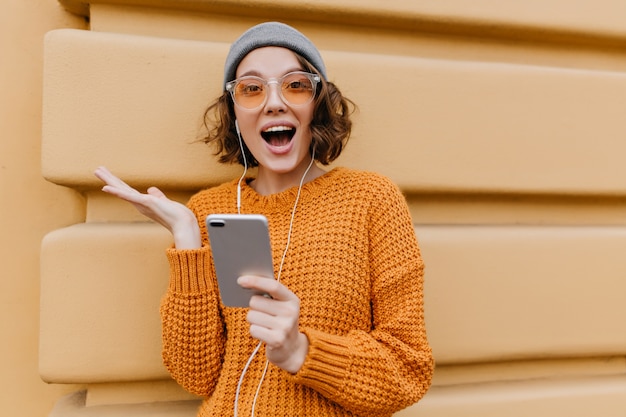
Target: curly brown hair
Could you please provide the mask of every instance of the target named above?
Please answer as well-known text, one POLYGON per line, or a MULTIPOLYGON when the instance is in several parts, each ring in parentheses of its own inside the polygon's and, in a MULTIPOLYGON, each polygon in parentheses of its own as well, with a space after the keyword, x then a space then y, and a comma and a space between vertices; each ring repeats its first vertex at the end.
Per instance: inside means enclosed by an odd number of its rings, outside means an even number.
MULTIPOLYGON (((342 152, 351 134, 352 122, 349 117, 356 109, 356 105, 349 99, 343 96, 335 84, 327 81, 305 58, 294 52, 304 71, 319 75, 321 81, 314 100, 313 118, 310 124, 312 139, 310 152, 315 149, 314 159, 323 165, 327 165, 335 160, 342 152)), ((244 161, 239 144, 235 123, 234 105, 228 92, 226 91, 205 110, 203 121, 207 134, 202 140, 208 144, 214 143, 216 150, 215 155, 219 155, 219 163, 238 163, 244 166, 244 161)), ((259 166, 257 162, 244 143, 243 145, 246 155, 246 161, 249 167, 259 166)))

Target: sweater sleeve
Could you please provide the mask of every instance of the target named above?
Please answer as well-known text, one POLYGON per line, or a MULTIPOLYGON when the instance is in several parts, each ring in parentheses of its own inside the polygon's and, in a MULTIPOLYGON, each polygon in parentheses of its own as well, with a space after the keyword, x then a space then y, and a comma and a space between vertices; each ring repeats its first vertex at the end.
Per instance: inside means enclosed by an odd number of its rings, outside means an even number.
POLYGON ((313 329, 302 329, 309 339, 309 350, 306 360, 299 372, 293 376, 296 382, 311 387, 326 397, 359 415, 367 416, 389 415, 418 401, 429 389, 434 369, 434 362, 426 334, 423 309, 423 265, 412 222, 405 199, 398 188, 390 182, 386 182, 373 200, 370 212, 369 235, 369 266, 371 274, 371 291, 372 327, 369 332, 356 330, 344 335, 333 335, 313 329))
POLYGON ((210 395, 215 388, 221 368, 225 342, 225 332, 217 294, 216 285, 209 277, 210 261, 210 250, 206 246, 198 250, 178 250, 171 248, 167 250, 167 256, 170 266, 170 285, 161 303, 162 335, 163 348, 162 353, 164 364, 174 379, 189 392, 206 397, 210 395))

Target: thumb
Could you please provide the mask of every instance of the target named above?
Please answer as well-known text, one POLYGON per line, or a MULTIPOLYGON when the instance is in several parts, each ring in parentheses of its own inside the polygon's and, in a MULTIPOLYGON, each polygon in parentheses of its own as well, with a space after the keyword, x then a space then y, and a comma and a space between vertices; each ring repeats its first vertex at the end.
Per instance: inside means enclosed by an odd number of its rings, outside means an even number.
POLYGON ((159 189, 158 188, 153 186, 153 187, 148 188, 147 192, 148 194, 158 198, 162 198, 166 197, 164 193, 159 189))

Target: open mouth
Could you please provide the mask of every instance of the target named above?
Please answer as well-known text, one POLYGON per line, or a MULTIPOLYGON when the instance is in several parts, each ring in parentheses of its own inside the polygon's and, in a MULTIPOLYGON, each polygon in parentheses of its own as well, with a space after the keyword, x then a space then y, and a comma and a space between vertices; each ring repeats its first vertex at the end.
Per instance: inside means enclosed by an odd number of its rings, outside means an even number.
POLYGON ((278 147, 288 145, 295 134, 296 129, 292 127, 288 126, 273 126, 261 132, 261 135, 263 138, 269 145, 278 147))

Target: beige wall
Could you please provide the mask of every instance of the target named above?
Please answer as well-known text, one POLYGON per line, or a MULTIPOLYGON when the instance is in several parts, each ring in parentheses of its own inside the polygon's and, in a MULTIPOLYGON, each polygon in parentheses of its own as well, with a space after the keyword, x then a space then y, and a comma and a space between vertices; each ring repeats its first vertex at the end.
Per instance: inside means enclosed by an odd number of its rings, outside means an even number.
POLYGON ((39 313, 39 249, 44 235, 53 230, 80 221, 85 217, 82 199, 76 192, 45 181, 41 174, 41 124, 43 56, 43 36, 47 31, 60 28, 85 28, 84 19, 68 14, 58 3, 48 0, 5 0, 0 3, 0 251, 0 343, 0 414, 4 416, 46 416, 59 396, 78 388, 73 386, 47 385, 40 379, 38 367, 39 313))
POLYGON ((194 142, 205 103, 219 91, 223 59, 229 43, 245 28, 262 20, 279 19, 298 26, 322 49, 332 79, 360 106, 354 137, 339 164, 383 172, 397 182, 407 194, 427 266, 426 301, 427 325, 438 364, 433 388, 422 402, 398 414, 404 416, 621 416, 626 406, 626 333, 623 326, 626 265, 621 249, 626 247, 626 171, 622 162, 625 153, 626 59, 622 1, 603 0, 588 8, 585 2, 546 0, 540 2, 380 1, 176 1, 172 0, 92 1, 89 13, 80 1, 63 1, 72 12, 91 16, 89 29, 75 15, 62 11, 55 1, 10 2, 0 27, 13 35, 1 37, 15 64, 1 67, 9 94, 1 97, 3 124, 1 183, 4 267, 2 279, 2 325, 11 342, 0 347, 4 362, 1 414, 32 416, 50 416, 193 415, 195 401, 170 381, 160 362, 158 303, 168 278, 163 252, 170 239, 159 227, 143 221, 132 209, 102 194, 91 171, 104 163, 137 187, 158 185, 183 202, 193 190, 231 178, 238 171, 217 166, 204 146, 194 142), (51 30, 67 26, 82 30, 51 30))

